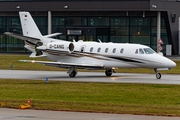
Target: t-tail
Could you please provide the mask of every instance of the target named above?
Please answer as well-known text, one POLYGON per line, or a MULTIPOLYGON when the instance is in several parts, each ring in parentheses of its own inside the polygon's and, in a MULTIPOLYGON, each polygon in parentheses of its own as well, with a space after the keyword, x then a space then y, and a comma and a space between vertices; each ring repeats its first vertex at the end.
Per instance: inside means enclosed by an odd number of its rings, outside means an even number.
POLYGON ((23 36, 31 37, 34 38, 41 39, 42 37, 42 35, 38 28, 29 12, 19 12, 20 19, 22 28, 23 36))
POLYGON ((29 40, 26 40, 25 43, 25 48, 26 48, 32 52, 31 56, 29 57, 34 57, 43 55, 43 52, 37 49, 36 48, 43 45, 43 37, 37 26, 29 12, 19 12, 20 19, 22 28, 23 36, 29 38, 29 40))
POLYGON ((44 55, 42 50, 41 50, 42 48, 40 50, 40 47, 42 47, 46 46, 48 43, 53 42, 58 42, 61 40, 54 39, 52 37, 62 34, 60 33, 56 33, 48 35, 44 35, 44 37, 39 30, 37 26, 30 13, 28 12, 19 12, 19 13, 21 24, 23 35, 21 35, 9 32, 5 32, 4 34, 23 40, 24 40, 25 44, 25 48, 26 48, 32 52, 31 56, 29 57, 38 57, 47 56, 45 55, 44 55))

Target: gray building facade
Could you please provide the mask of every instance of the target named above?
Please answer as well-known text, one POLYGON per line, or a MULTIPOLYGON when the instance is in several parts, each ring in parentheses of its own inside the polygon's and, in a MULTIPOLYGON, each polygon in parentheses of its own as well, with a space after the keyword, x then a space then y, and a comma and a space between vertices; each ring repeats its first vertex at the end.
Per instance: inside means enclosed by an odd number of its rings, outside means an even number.
POLYGON ((180 5, 180 0, 0 0, 0 53, 24 53, 28 52, 24 47, 23 41, 10 37, 4 35, 3 32, 13 32, 17 33, 22 34, 20 20, 19 21, 18 11, 29 11, 32 15, 39 28, 43 35, 59 32, 63 34, 57 37, 57 39, 62 39, 70 41, 74 40, 95 41, 99 39, 103 42, 128 43, 137 43, 147 45, 156 50, 157 50, 159 46, 163 47, 162 53, 166 54, 166 45, 172 45, 172 55, 179 55, 179 27, 180 5), (165 43, 161 45, 157 45, 157 41, 161 39, 165 43))

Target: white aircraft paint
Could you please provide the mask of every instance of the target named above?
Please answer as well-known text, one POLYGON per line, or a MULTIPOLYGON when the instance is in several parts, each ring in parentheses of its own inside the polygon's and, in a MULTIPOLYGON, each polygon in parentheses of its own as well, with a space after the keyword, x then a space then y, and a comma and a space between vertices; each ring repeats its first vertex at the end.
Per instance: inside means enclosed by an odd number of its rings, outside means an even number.
POLYGON ((169 59, 157 53, 147 46, 139 44, 119 43, 112 43, 92 42, 84 42, 82 39, 77 42, 73 41, 74 42, 49 38, 60 34, 62 33, 56 33, 48 35, 43 36, 40 32, 32 17, 29 12, 19 12, 23 32, 23 36, 7 32, 4 34, 21 39, 25 41, 25 47, 33 53, 29 57, 46 57, 52 61, 42 61, 22 60, 20 61, 27 62, 37 63, 44 64, 50 66, 70 68, 69 69, 68 73, 70 77, 75 77, 77 73, 76 68, 95 69, 105 69, 106 76, 111 76, 115 69, 122 68, 147 68, 154 69, 157 79, 161 79, 161 75, 158 70, 168 70, 176 66, 176 63, 169 59))

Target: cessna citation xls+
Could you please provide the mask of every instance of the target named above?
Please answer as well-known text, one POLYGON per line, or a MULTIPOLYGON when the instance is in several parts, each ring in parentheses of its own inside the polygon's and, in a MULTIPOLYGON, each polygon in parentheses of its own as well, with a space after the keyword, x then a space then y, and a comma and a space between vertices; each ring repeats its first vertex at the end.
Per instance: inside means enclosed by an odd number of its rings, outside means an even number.
POLYGON ((63 68, 69 68, 68 73, 70 77, 75 77, 77 73, 77 68, 81 68, 93 70, 104 69, 106 76, 111 76, 115 69, 120 68, 147 68, 154 69, 157 79, 161 79, 161 75, 158 70, 168 70, 176 66, 176 63, 169 59, 157 53, 147 46, 138 44, 118 43, 102 43, 101 41, 97 42, 83 42, 81 39, 77 42, 73 41, 73 42, 55 39, 51 37, 59 35, 62 33, 56 33, 48 35, 43 36, 40 32, 32 17, 29 12, 19 12, 22 27, 23 35, 24 36, 8 32, 3 34, 24 40, 25 44, 25 47, 33 53, 29 57, 46 57, 52 61, 44 61, 20 60, 26 62, 38 63, 50 66, 58 67, 63 68))

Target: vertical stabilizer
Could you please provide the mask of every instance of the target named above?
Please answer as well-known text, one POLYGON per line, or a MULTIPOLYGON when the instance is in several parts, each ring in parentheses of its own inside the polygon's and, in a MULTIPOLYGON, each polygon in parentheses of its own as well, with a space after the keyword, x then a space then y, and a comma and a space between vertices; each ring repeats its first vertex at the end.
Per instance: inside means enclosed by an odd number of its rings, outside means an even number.
POLYGON ((32 17, 29 12, 19 12, 21 24, 23 33, 23 35, 28 37, 39 38, 39 40, 42 36, 42 35, 39 30, 32 17))

